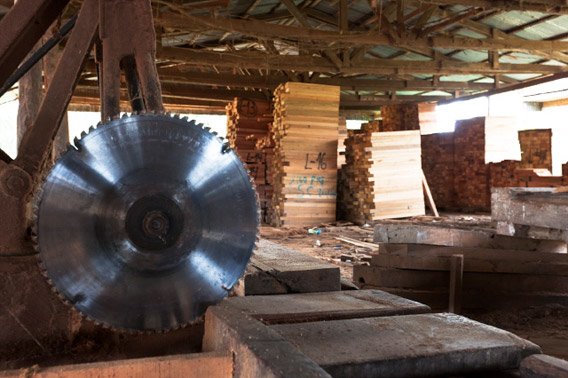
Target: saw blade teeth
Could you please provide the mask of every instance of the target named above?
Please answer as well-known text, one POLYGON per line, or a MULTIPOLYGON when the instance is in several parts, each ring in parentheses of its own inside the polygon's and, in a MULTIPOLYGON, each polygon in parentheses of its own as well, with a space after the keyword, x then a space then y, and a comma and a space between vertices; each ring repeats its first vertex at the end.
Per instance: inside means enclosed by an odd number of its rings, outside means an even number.
POLYGON ((223 144, 221 149, 222 153, 227 153, 231 152, 231 147, 229 143, 225 143, 223 144))
MULTIPOLYGON (((89 316, 87 312, 82 312, 84 308, 78 309, 76 305, 63 296, 49 276, 42 260, 43 256, 38 253, 36 256, 40 265, 40 270, 47 280, 51 289, 63 303, 67 305, 72 311, 83 318, 93 322, 96 326, 121 332, 132 334, 145 334, 164 333, 181 329, 204 321, 204 314, 199 318, 177 324, 171 323, 169 328, 154 330, 149 329, 145 330, 141 330, 125 328, 117 328, 112 325, 94 319, 89 316)), ((255 240, 258 240, 258 230, 260 215, 259 210, 257 188, 251 176, 251 172, 247 169, 244 161, 232 148, 227 139, 219 135, 209 127, 204 127, 201 123, 197 124, 195 120, 188 121, 188 117, 175 113, 168 112, 164 116, 183 120, 194 126, 197 126, 214 135, 216 139, 220 142, 223 153, 227 153, 234 152, 243 165, 251 183, 251 189, 253 190, 257 208, 257 214, 255 240)), ((40 246, 39 241, 41 237, 37 232, 38 216, 39 209, 37 205, 34 209, 34 226, 32 230, 33 235, 31 237, 35 251, 40 253, 40 246)), ((67 151, 72 147, 78 150, 82 144, 88 145, 94 136, 89 137, 86 141, 82 140, 90 133, 97 130, 91 126, 88 133, 83 132, 73 140, 74 146, 70 145, 67 151)), ((98 122, 97 127, 101 125, 109 127, 114 127, 114 125, 105 125, 119 118, 126 118, 137 115, 134 111, 130 115, 126 113, 108 119, 106 123, 98 122)), ((37 190, 38 196, 38 202, 41 201, 41 190, 37 190)), ((251 213, 252 211, 252 197, 248 201, 251 205, 251 213)), ((255 225, 250 218, 250 226, 255 225)), ((207 139, 211 143, 212 137, 207 139)), ((251 231, 250 238, 253 236, 251 231)), ((40 184, 40 188, 44 185, 40 184)))

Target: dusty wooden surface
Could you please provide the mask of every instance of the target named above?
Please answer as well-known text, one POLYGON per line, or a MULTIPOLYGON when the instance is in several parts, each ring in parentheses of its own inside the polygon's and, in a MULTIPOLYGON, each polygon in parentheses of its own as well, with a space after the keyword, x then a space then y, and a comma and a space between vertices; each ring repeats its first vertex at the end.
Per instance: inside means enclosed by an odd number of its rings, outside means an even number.
POLYGON ((216 352, 146 358, 84 364, 68 365, 45 368, 34 367, 4 372, 0 372, 0 378, 19 378, 23 376, 27 378, 94 378, 98 377, 135 378, 153 377, 160 378, 186 377, 191 378, 209 377, 214 378, 231 378, 233 374, 233 357, 231 351, 218 351, 216 352))

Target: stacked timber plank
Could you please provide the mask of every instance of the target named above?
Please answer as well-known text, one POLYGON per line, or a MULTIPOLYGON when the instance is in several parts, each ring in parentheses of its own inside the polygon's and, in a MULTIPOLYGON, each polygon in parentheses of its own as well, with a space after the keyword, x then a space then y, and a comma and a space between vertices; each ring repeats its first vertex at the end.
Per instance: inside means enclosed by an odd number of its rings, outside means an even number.
POLYGON ((347 220, 356 221, 375 220, 389 218, 396 218, 420 215, 424 215, 425 211, 422 184, 420 136, 420 131, 374 132, 368 132, 364 129, 358 132, 349 130, 349 136, 346 142, 346 163, 342 169, 341 181, 342 203, 342 213, 347 220))
POLYGON ((454 175, 454 180, 455 202, 457 207, 465 211, 484 211, 490 208, 490 199, 488 181, 488 168, 485 162, 485 117, 479 117, 471 119, 457 122, 454 137, 454 162, 455 166, 454 175))
POLYGON ((424 171, 435 201, 439 207, 447 209, 457 209, 467 211, 489 211, 490 205, 490 190, 493 185, 510 185, 518 182, 513 173, 516 160, 520 160, 520 146, 518 142, 515 119, 507 117, 480 117, 472 119, 457 121, 454 133, 447 133, 423 135, 422 140, 422 151, 424 171))
POLYGON ((419 121, 420 130, 423 135, 435 133, 436 131, 438 121, 436 111, 436 103, 423 103, 418 105, 419 121))
POLYGON ((422 135, 421 139, 422 157, 422 167, 426 178, 431 190, 434 201, 439 209, 451 209, 454 205, 454 133, 451 132, 425 135, 422 135))
POLYGON ((448 306, 451 258, 455 255, 463 255, 463 307, 469 309, 509 308, 552 303, 568 304, 568 256, 565 243, 560 241, 531 239, 497 235, 487 230, 456 229, 433 226, 382 224, 375 227, 375 241, 379 242, 379 253, 373 256, 369 266, 354 266, 354 281, 369 288, 377 288, 439 308, 448 306))
POLYGON ((347 132, 346 117, 342 116, 343 117, 339 117, 338 130, 339 135, 338 139, 337 166, 339 170, 341 167, 345 162, 345 140, 347 137, 347 132))
POLYGON ((397 104, 395 105, 389 105, 381 108, 382 124, 381 131, 392 131, 415 130, 420 130, 419 116, 418 111, 418 104, 397 104))
POLYGON ((227 120, 227 138, 231 146, 246 164, 254 180, 259 197, 262 221, 266 221, 268 209, 271 203, 273 189, 271 169, 273 157, 273 146, 271 142, 270 127, 273 121, 272 106, 269 101, 236 98, 233 102, 229 103, 226 108, 227 120))
POLYGON ((489 163, 489 177, 490 181, 489 184, 491 188, 496 187, 512 187, 519 186, 519 177, 517 176, 517 172, 520 166, 520 162, 515 160, 507 160, 497 163, 489 163))
POLYGON ((315 225, 334 221, 336 216, 337 174, 338 121, 339 113, 339 87, 302 83, 287 83, 279 86, 274 93, 274 158, 273 162, 274 180, 273 212, 271 216, 271 223, 276 226, 288 225, 293 226, 315 225))
POLYGON ((518 132, 518 135, 522 150, 521 165, 522 168, 539 168, 548 169, 551 173, 552 169, 552 129, 539 129, 537 130, 523 130, 518 132))

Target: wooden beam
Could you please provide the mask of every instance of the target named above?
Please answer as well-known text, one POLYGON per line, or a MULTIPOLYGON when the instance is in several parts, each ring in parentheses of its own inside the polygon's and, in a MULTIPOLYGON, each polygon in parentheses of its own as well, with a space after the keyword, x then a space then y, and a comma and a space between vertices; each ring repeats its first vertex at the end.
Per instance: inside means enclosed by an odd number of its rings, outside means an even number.
MULTIPOLYGON (((568 42, 549 40, 551 41, 526 40, 519 38, 513 38, 504 33, 497 38, 471 38, 458 36, 448 37, 442 36, 416 39, 405 37, 395 38, 374 32, 365 32, 353 31, 342 33, 335 31, 320 30, 303 27, 295 27, 265 23, 260 21, 222 18, 198 17, 190 15, 178 15, 166 12, 160 19, 156 19, 156 23, 162 26, 185 30, 189 29, 203 31, 219 30, 253 37, 280 40, 310 41, 325 43, 333 43, 335 47, 388 46, 403 48, 430 48, 482 50, 495 51, 495 50, 528 52, 533 53, 537 51, 550 53, 568 51, 568 42)), ((476 31, 481 30, 483 24, 468 20, 462 20, 463 26, 476 31)))
MULTIPOLYGON (((419 79, 409 80, 365 79, 347 78, 314 77, 310 81, 321 84, 340 86, 342 90, 363 91, 373 91, 396 90, 416 91, 420 90, 429 91, 437 90, 446 91, 459 90, 482 91, 494 88, 491 83, 460 82, 454 81, 439 81, 435 83, 429 80, 423 80, 419 79)), ((224 86, 244 88, 274 89, 280 84, 291 80, 288 76, 271 74, 262 76, 258 75, 245 76, 241 75, 208 73, 195 71, 182 71, 175 68, 162 68, 158 70, 161 82, 175 84, 196 84, 216 86, 224 86)))
POLYGON ((557 15, 549 15, 542 17, 532 21, 516 26, 508 29, 504 31, 506 34, 513 34, 534 26, 554 19, 560 17, 557 15))
POLYGON ((517 84, 509 85, 505 87, 499 88, 485 92, 472 95, 467 95, 462 97, 457 100, 451 100, 443 101, 439 103, 440 105, 445 104, 452 103, 456 101, 470 100, 472 99, 499 94, 521 89, 540 84, 546 83, 557 80, 562 79, 568 78, 568 71, 560 73, 534 79, 524 81, 517 84))
POLYGON ((288 10, 301 25, 308 28, 312 28, 309 22, 302 12, 297 8, 293 0, 280 0, 288 10))
POLYGON ((421 36, 426 36, 462 20, 470 18, 477 14, 478 14, 484 11, 472 7, 465 12, 456 14, 444 21, 438 23, 422 30, 420 33, 421 36))
POLYGON ((349 28, 348 21, 348 5, 347 0, 339 0, 339 12, 338 16, 339 20, 339 29, 341 33, 343 33, 347 32, 349 28))
POLYGON ((509 11, 534 11, 549 14, 568 14, 568 6, 564 0, 420 0, 420 2, 425 4, 446 5, 460 5, 471 6, 488 10, 491 9, 495 9, 509 11))
POLYGON ((441 75, 462 74, 481 74, 490 75, 501 74, 530 73, 551 74, 564 72, 568 70, 566 66, 541 65, 537 64, 500 64, 498 68, 491 67, 489 63, 476 63, 452 61, 421 61, 374 59, 363 59, 351 67, 343 67, 339 69, 325 58, 305 55, 272 55, 263 53, 241 52, 237 51, 228 53, 220 52, 214 52, 184 48, 178 48, 167 47, 158 50, 158 58, 166 60, 181 62, 191 65, 215 65, 219 67, 235 67, 274 70, 288 70, 314 72, 337 72, 345 74, 382 74, 386 75, 415 74, 437 74, 441 75))

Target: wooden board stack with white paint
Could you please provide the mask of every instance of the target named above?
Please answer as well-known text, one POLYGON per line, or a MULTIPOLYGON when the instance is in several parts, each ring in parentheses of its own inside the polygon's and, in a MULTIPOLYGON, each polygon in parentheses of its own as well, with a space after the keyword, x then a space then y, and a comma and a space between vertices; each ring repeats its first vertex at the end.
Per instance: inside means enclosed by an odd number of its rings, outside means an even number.
POLYGON ((356 221, 364 221, 391 218, 398 218, 425 214, 424 196, 422 185, 420 136, 419 130, 390 132, 362 132, 351 132, 346 142, 346 163, 342 169, 342 187, 344 212, 349 220, 356 221))
POLYGON ((272 224, 278 226, 284 225, 295 226, 314 225, 334 221, 336 212, 337 168, 339 95, 340 87, 303 83, 288 83, 280 85, 275 91, 273 135, 275 144, 273 164, 274 170, 274 186, 272 224))

